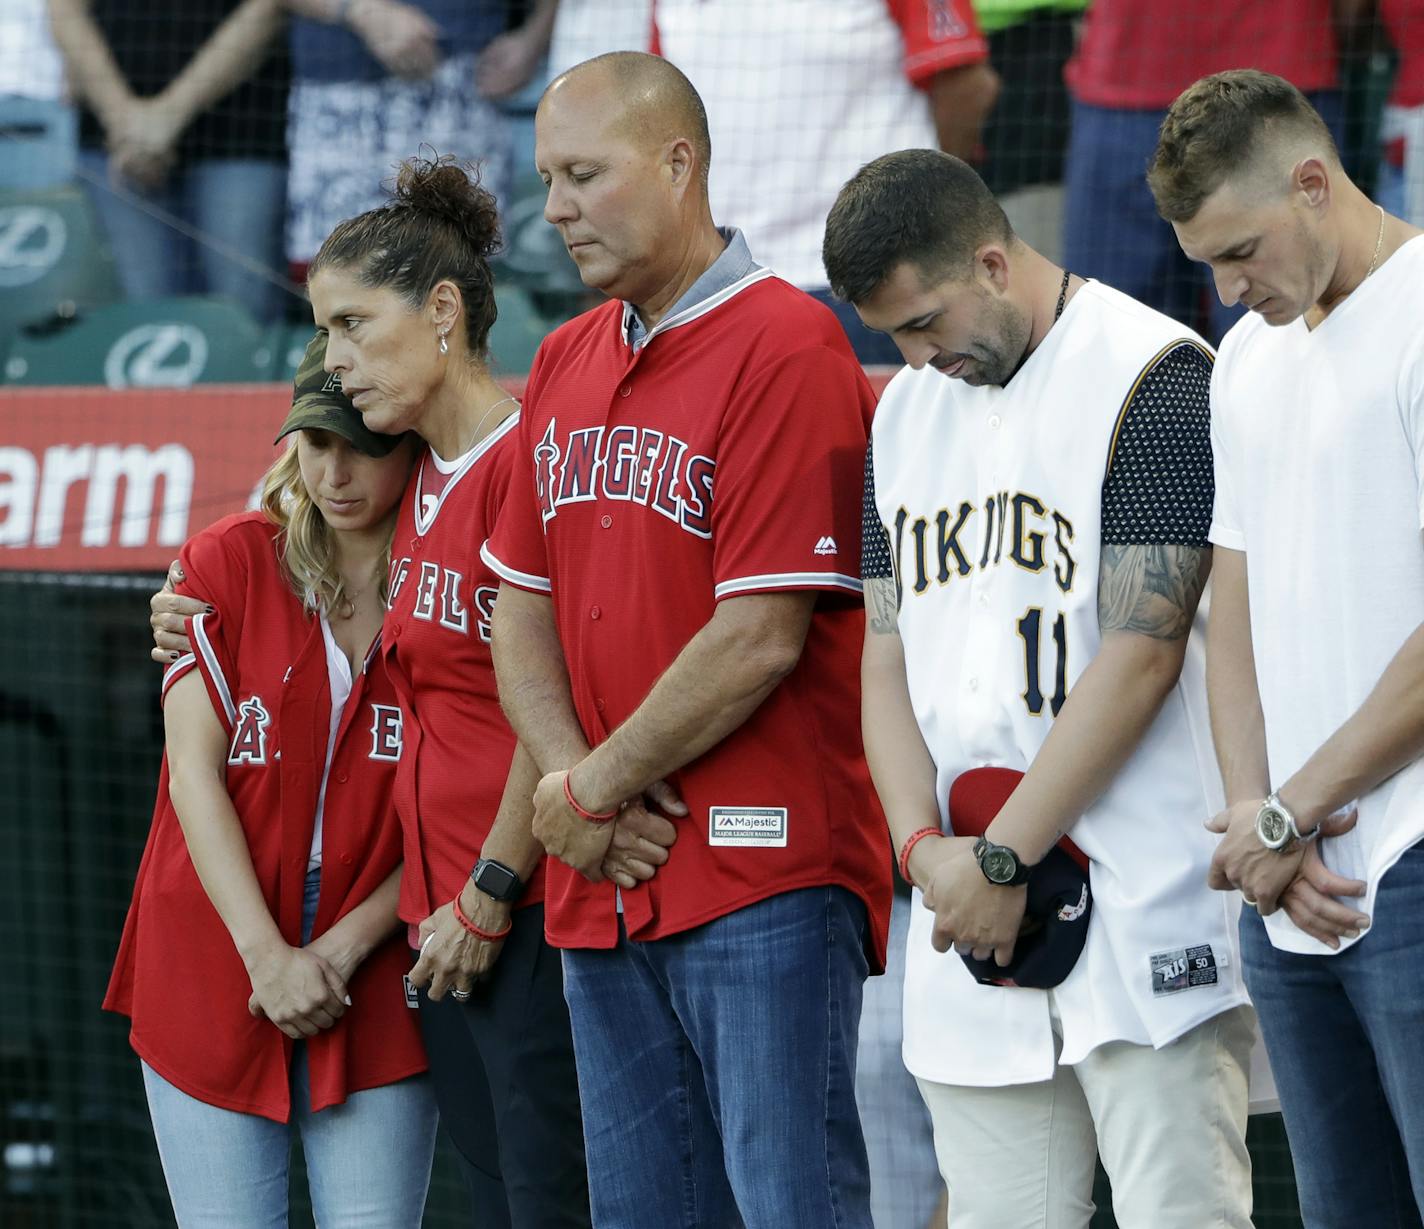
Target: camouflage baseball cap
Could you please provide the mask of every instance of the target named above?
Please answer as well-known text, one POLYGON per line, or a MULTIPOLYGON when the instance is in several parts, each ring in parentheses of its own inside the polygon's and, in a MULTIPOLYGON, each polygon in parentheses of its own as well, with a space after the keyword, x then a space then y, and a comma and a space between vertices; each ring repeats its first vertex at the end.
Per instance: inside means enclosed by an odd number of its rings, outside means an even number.
POLYGON ((375 433, 366 428, 360 413, 342 391, 339 374, 325 372, 326 333, 317 333, 308 345, 294 380, 292 407, 274 442, 278 442, 292 432, 303 429, 316 429, 329 431, 344 438, 358 451, 373 457, 386 456, 402 442, 403 436, 375 433))

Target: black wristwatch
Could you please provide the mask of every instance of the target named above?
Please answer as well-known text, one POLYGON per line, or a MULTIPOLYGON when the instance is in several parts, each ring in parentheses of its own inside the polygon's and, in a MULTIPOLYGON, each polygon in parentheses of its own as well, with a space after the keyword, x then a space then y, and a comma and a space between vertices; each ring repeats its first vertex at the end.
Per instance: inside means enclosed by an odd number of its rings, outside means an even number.
POLYGON ((1012 848, 990 842, 985 836, 980 836, 973 849, 973 854, 985 878, 996 886, 1019 886, 1027 883, 1032 868, 1025 865, 1012 848))
POLYGON ((524 884, 514 870, 500 862, 481 857, 470 874, 476 887, 497 902, 512 903, 518 899, 524 890, 524 884))

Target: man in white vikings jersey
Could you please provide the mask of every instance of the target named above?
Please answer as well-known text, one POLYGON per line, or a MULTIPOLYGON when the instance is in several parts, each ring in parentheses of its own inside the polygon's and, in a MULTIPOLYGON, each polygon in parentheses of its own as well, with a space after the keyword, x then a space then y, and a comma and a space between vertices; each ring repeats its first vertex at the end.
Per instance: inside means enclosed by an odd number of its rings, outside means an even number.
POLYGON ((1253 1018, 1241 977, 1235 934, 1239 903, 1205 886, 1215 840, 1202 825, 1217 803, 1196 618, 1209 571, 1212 482, 1208 397, 1212 354, 1192 332, 1106 286, 1072 277, 1023 244, 974 170, 946 153, 907 150, 868 163, 843 189, 827 221, 824 255, 832 288, 897 343, 909 366, 889 384, 876 414, 867 464, 863 569, 868 619, 862 671, 865 748, 902 865, 926 908, 914 910, 906 962, 905 1059, 929 1105, 955 1229, 1079 1229, 1090 1221, 1095 1153, 1102 1152, 1122 1229, 1199 1229, 1250 1226, 1250 1168, 1244 1138, 1253 1018), (1052 988, 1006 986, 974 977, 962 956, 1010 967, 1034 870, 1066 833, 1087 860, 1092 910, 1080 954, 1052 988), (1024 774, 979 840, 953 835, 947 798, 957 778, 990 765, 1024 774))

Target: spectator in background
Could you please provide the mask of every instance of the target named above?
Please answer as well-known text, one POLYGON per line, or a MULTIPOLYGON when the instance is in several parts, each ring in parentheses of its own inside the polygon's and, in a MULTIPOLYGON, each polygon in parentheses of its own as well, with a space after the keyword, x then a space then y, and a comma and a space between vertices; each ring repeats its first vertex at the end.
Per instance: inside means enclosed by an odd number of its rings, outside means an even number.
POLYGON ((1197 324, 1207 302, 1211 317, 1203 331, 1215 342, 1241 314, 1239 306, 1223 307, 1210 292, 1204 272, 1186 260, 1157 214, 1143 175, 1169 104, 1193 81, 1219 70, 1250 66, 1282 76, 1306 93, 1340 142, 1344 108, 1337 87, 1336 10, 1349 0, 1241 0, 1231 4, 1184 5, 1178 0, 1095 0, 1087 12, 1079 49, 1065 71, 1072 103, 1072 130, 1066 165, 1065 264, 1076 273, 1100 280, 1189 325, 1197 324))
POLYGON ((276 0, 191 0, 168 4, 136 4, 128 0, 51 0, 51 22, 73 90, 85 104, 80 127, 80 169, 111 242, 125 294, 135 300, 196 293, 218 294, 236 300, 260 320, 276 317, 283 303, 285 279, 278 273, 286 166, 283 133, 289 67, 278 37, 282 15, 276 0))
POLYGON ((48 28, 45 0, 8 0, 0 9, 0 190, 40 190, 70 182, 74 178, 77 146, 77 115, 64 98, 63 65, 48 28))
POLYGON ((843 182, 866 162, 883 153, 909 147, 938 147, 967 159, 976 157, 983 121, 995 101, 997 83, 969 0, 778 0, 654 0, 653 50, 682 68, 706 103, 715 157, 711 168, 710 195, 713 214, 742 229, 755 259, 836 311, 862 363, 900 363, 894 343, 864 328, 852 309, 831 296, 820 254, 824 220, 843 182))
POLYGON ((1424 7, 1415 0, 1380 0, 1380 15, 1390 40, 1398 55, 1398 66, 1391 94, 1384 112, 1381 134, 1383 149, 1376 194, 1377 200, 1387 211, 1415 225, 1424 226, 1424 7))
POLYGON ((290 264, 303 269, 338 222, 380 206, 387 198, 382 182, 421 146, 482 164, 482 183, 504 202, 510 177, 510 129, 496 101, 516 91, 531 77, 548 46, 557 0, 535 0, 524 24, 506 33, 507 3, 496 0, 284 0, 294 17, 291 34, 294 77, 288 132, 291 157, 287 254, 290 264))
POLYGON ((1016 235, 1053 262, 1062 260, 1063 165, 1069 130, 1069 102, 1061 71, 1074 50, 1077 24, 1089 0, 973 0, 977 19, 988 41, 990 64, 1000 78, 1000 93, 984 127, 982 175, 1008 217, 1016 235))

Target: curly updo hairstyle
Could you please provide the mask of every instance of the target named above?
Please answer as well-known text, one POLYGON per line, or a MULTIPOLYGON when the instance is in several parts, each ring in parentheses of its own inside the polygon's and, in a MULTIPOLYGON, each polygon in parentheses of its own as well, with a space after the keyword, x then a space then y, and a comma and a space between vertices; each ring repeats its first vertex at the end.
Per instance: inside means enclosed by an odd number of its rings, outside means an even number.
POLYGON ((501 241, 496 197, 480 185, 478 167, 451 157, 414 157, 402 162, 389 203, 338 223, 324 242, 308 268, 308 279, 324 268, 353 269, 364 285, 394 289, 415 309, 423 305, 432 288, 441 280, 452 281, 463 297, 466 335, 471 355, 484 359, 489 334, 497 315, 489 258, 499 249, 501 241))

